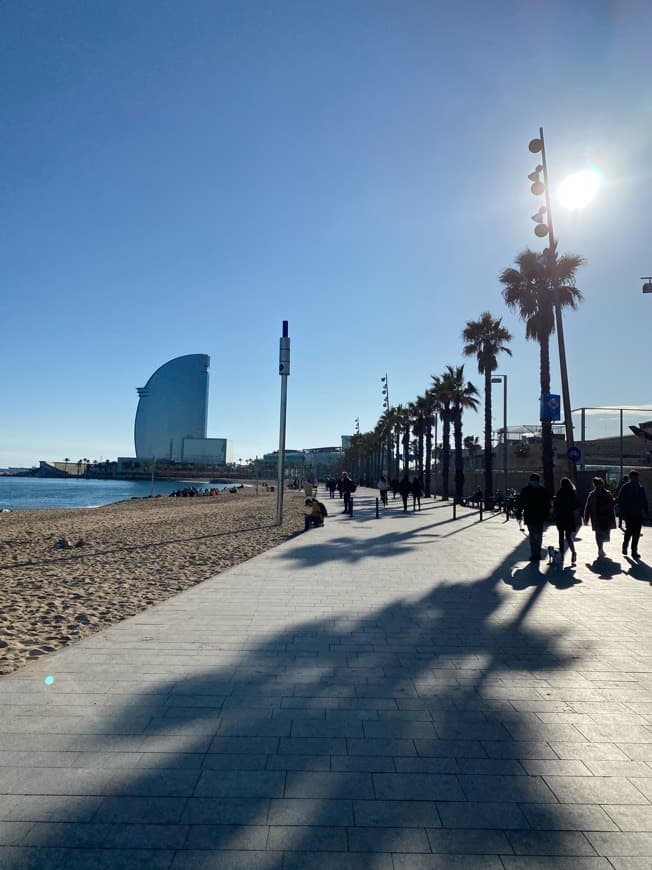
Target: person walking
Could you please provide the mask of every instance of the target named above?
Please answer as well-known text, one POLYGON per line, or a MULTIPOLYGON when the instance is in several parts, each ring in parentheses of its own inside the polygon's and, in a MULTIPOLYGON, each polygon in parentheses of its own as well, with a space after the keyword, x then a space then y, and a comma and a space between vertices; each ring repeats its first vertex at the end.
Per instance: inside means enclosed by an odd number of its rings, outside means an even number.
POLYGON ((618 529, 623 530, 623 519, 622 514, 620 510, 619 501, 620 494, 624 486, 628 483, 630 479, 628 474, 625 474, 622 479, 620 486, 617 493, 616 500, 616 510, 618 521, 618 529))
POLYGON ((574 543, 574 538, 577 527, 576 516, 576 511, 580 506, 575 487, 569 477, 563 477, 560 483, 560 487, 554 499, 553 507, 555 522, 559 536, 559 553, 560 567, 563 567, 565 545, 567 542, 571 555, 571 566, 576 566, 576 551, 574 543))
POLYGON ((355 485, 347 472, 343 472, 340 483, 341 493, 344 500, 344 513, 350 513, 351 505, 351 494, 355 489, 355 485))
POLYGON ((390 487, 392 491, 393 495, 393 499, 395 500, 399 491, 399 481, 397 478, 393 478, 390 483, 390 487))
POLYGON ((407 503, 408 497, 412 490, 411 484, 407 475, 408 474, 404 474, 399 484, 399 491, 403 504, 403 508, 404 512, 407 512, 407 503))
POLYGON ((649 516, 649 510, 646 492, 639 482, 639 473, 635 470, 629 473, 629 481, 622 486, 617 499, 619 507, 620 517, 625 523, 625 534, 622 549, 622 554, 627 555, 628 547, 631 540, 631 556, 636 559, 641 559, 638 549, 638 545, 641 534, 642 521, 649 516))
POLYGON ((413 479, 411 486, 411 492, 413 499, 413 511, 416 511, 418 503, 418 508, 420 512, 421 506, 421 497, 423 494, 423 489, 419 479, 416 475, 413 479))
POLYGON ((538 563, 541 559, 541 552, 544 524, 549 519, 551 499, 549 493, 541 484, 540 475, 533 473, 530 477, 528 485, 521 490, 518 499, 518 506, 523 515, 523 520, 528 529, 529 539, 531 552, 530 561, 538 563))
POLYGON ((389 485, 384 475, 381 476, 378 482, 377 487, 379 489, 380 497, 383 506, 387 507, 387 496, 389 488, 389 485))
POLYGON ((604 543, 610 541, 610 531, 616 528, 616 522, 614 506, 614 498, 606 488, 604 479, 600 477, 593 477, 594 488, 589 493, 584 510, 584 521, 587 525, 589 521, 595 534, 596 543, 598 548, 598 559, 606 556, 604 549, 604 543))

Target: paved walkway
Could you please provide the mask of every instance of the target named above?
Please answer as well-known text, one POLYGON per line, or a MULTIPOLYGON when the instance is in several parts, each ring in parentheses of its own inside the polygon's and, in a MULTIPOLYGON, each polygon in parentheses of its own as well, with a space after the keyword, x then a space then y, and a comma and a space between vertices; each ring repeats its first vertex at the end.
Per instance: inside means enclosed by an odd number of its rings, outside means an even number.
POLYGON ((451 504, 424 500, 421 512, 403 512, 395 501, 376 520, 371 491, 360 490, 353 519, 339 513, 341 501, 323 498, 331 510, 326 524, 92 637, 0 680, 0 868, 320 868, 427 868, 651 870, 652 859, 652 529, 645 529, 639 563, 620 556, 620 532, 608 547, 614 560, 594 563, 592 534, 582 530, 577 571, 529 566, 527 543, 516 522, 463 510, 453 522, 451 504))

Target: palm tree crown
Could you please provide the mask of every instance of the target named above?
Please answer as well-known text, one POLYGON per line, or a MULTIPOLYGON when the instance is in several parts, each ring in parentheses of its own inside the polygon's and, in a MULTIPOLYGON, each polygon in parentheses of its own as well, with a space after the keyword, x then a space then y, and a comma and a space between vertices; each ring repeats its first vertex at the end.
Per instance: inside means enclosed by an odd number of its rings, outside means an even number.
MULTIPOLYGON (((542 395, 550 392, 550 364, 549 339, 555 328, 554 307, 557 301, 560 308, 567 307, 575 309, 583 297, 581 292, 575 285, 575 272, 585 262, 582 257, 569 253, 555 261, 550 256, 540 255, 529 249, 524 249, 516 258, 516 268, 511 267, 503 271, 499 277, 500 282, 504 285, 503 296, 508 307, 517 311, 526 326, 526 338, 540 342, 540 386, 542 395)), ((542 424, 542 460, 544 484, 551 493, 554 487, 554 461, 551 420, 543 419, 542 424)))

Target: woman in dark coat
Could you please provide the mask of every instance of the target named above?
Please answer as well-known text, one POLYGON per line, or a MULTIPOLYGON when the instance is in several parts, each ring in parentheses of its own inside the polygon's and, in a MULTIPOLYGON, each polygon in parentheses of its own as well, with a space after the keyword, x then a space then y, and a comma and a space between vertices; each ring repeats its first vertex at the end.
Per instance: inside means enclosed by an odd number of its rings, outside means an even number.
POLYGON ((560 564, 563 568, 565 544, 567 541, 572 557, 571 565, 576 566, 576 552, 574 544, 574 537, 576 530, 576 511, 580 506, 574 485, 567 476, 561 479, 559 490, 554 499, 554 517, 559 536, 559 544, 560 564))
POLYGON ((588 524, 589 520, 595 535, 598 551, 598 557, 602 558, 606 555, 603 548, 603 543, 610 540, 610 531, 616 528, 616 522, 614 506, 615 502, 610 492, 606 489, 604 480, 600 477, 593 477, 594 487, 589 494, 584 511, 584 522, 588 524))
POLYGON ((407 503, 408 497, 411 492, 411 484, 406 473, 402 478, 399 484, 399 492, 401 496, 403 504, 403 510, 407 512, 407 503))
POLYGON ((420 501, 423 494, 423 489, 420 482, 418 477, 416 475, 413 479, 411 486, 411 493, 413 497, 413 510, 416 510, 418 504, 419 511, 421 508, 420 501))

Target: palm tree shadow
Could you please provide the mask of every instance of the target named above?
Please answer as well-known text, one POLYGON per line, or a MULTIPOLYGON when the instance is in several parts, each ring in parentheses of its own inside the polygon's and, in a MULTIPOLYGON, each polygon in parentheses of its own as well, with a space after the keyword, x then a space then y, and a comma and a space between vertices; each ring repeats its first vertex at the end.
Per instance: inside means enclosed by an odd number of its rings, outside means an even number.
MULTIPOLYGON (((222 662, 199 673, 178 654, 170 677, 155 650, 139 685, 122 706, 98 708, 82 728, 74 747, 96 770, 86 778, 61 773, 61 794, 49 809, 55 823, 35 822, 3 867, 22 867, 32 848, 62 850, 60 866, 73 868, 121 854, 110 850, 135 846, 145 866, 168 866, 176 856, 200 866, 220 866, 220 852, 248 849, 261 867, 315 867, 322 852, 386 853, 406 851, 431 851, 427 830, 474 828, 475 847, 495 852, 498 831, 531 826, 522 804, 538 804, 537 827, 551 804, 556 812, 548 824, 552 843, 564 812, 540 776, 528 776, 519 763, 519 749, 539 741, 545 756, 545 726, 525 710, 543 703, 553 675, 568 664, 565 631, 528 620, 546 586, 540 582, 505 615, 498 616, 505 599, 499 588, 510 576, 513 553, 492 574, 469 583, 442 583, 421 596, 400 598, 364 616, 343 613, 290 625, 249 648, 211 637, 206 614, 188 611, 195 633, 193 652, 222 662), (477 816, 480 804, 490 805, 489 816, 477 816), (111 753, 126 766, 101 767, 111 763, 111 753)), ((125 662, 139 660, 143 647, 124 651, 125 662)), ((27 774, 13 792, 30 786, 27 774)), ((42 730, 51 729, 45 715, 42 730)))

